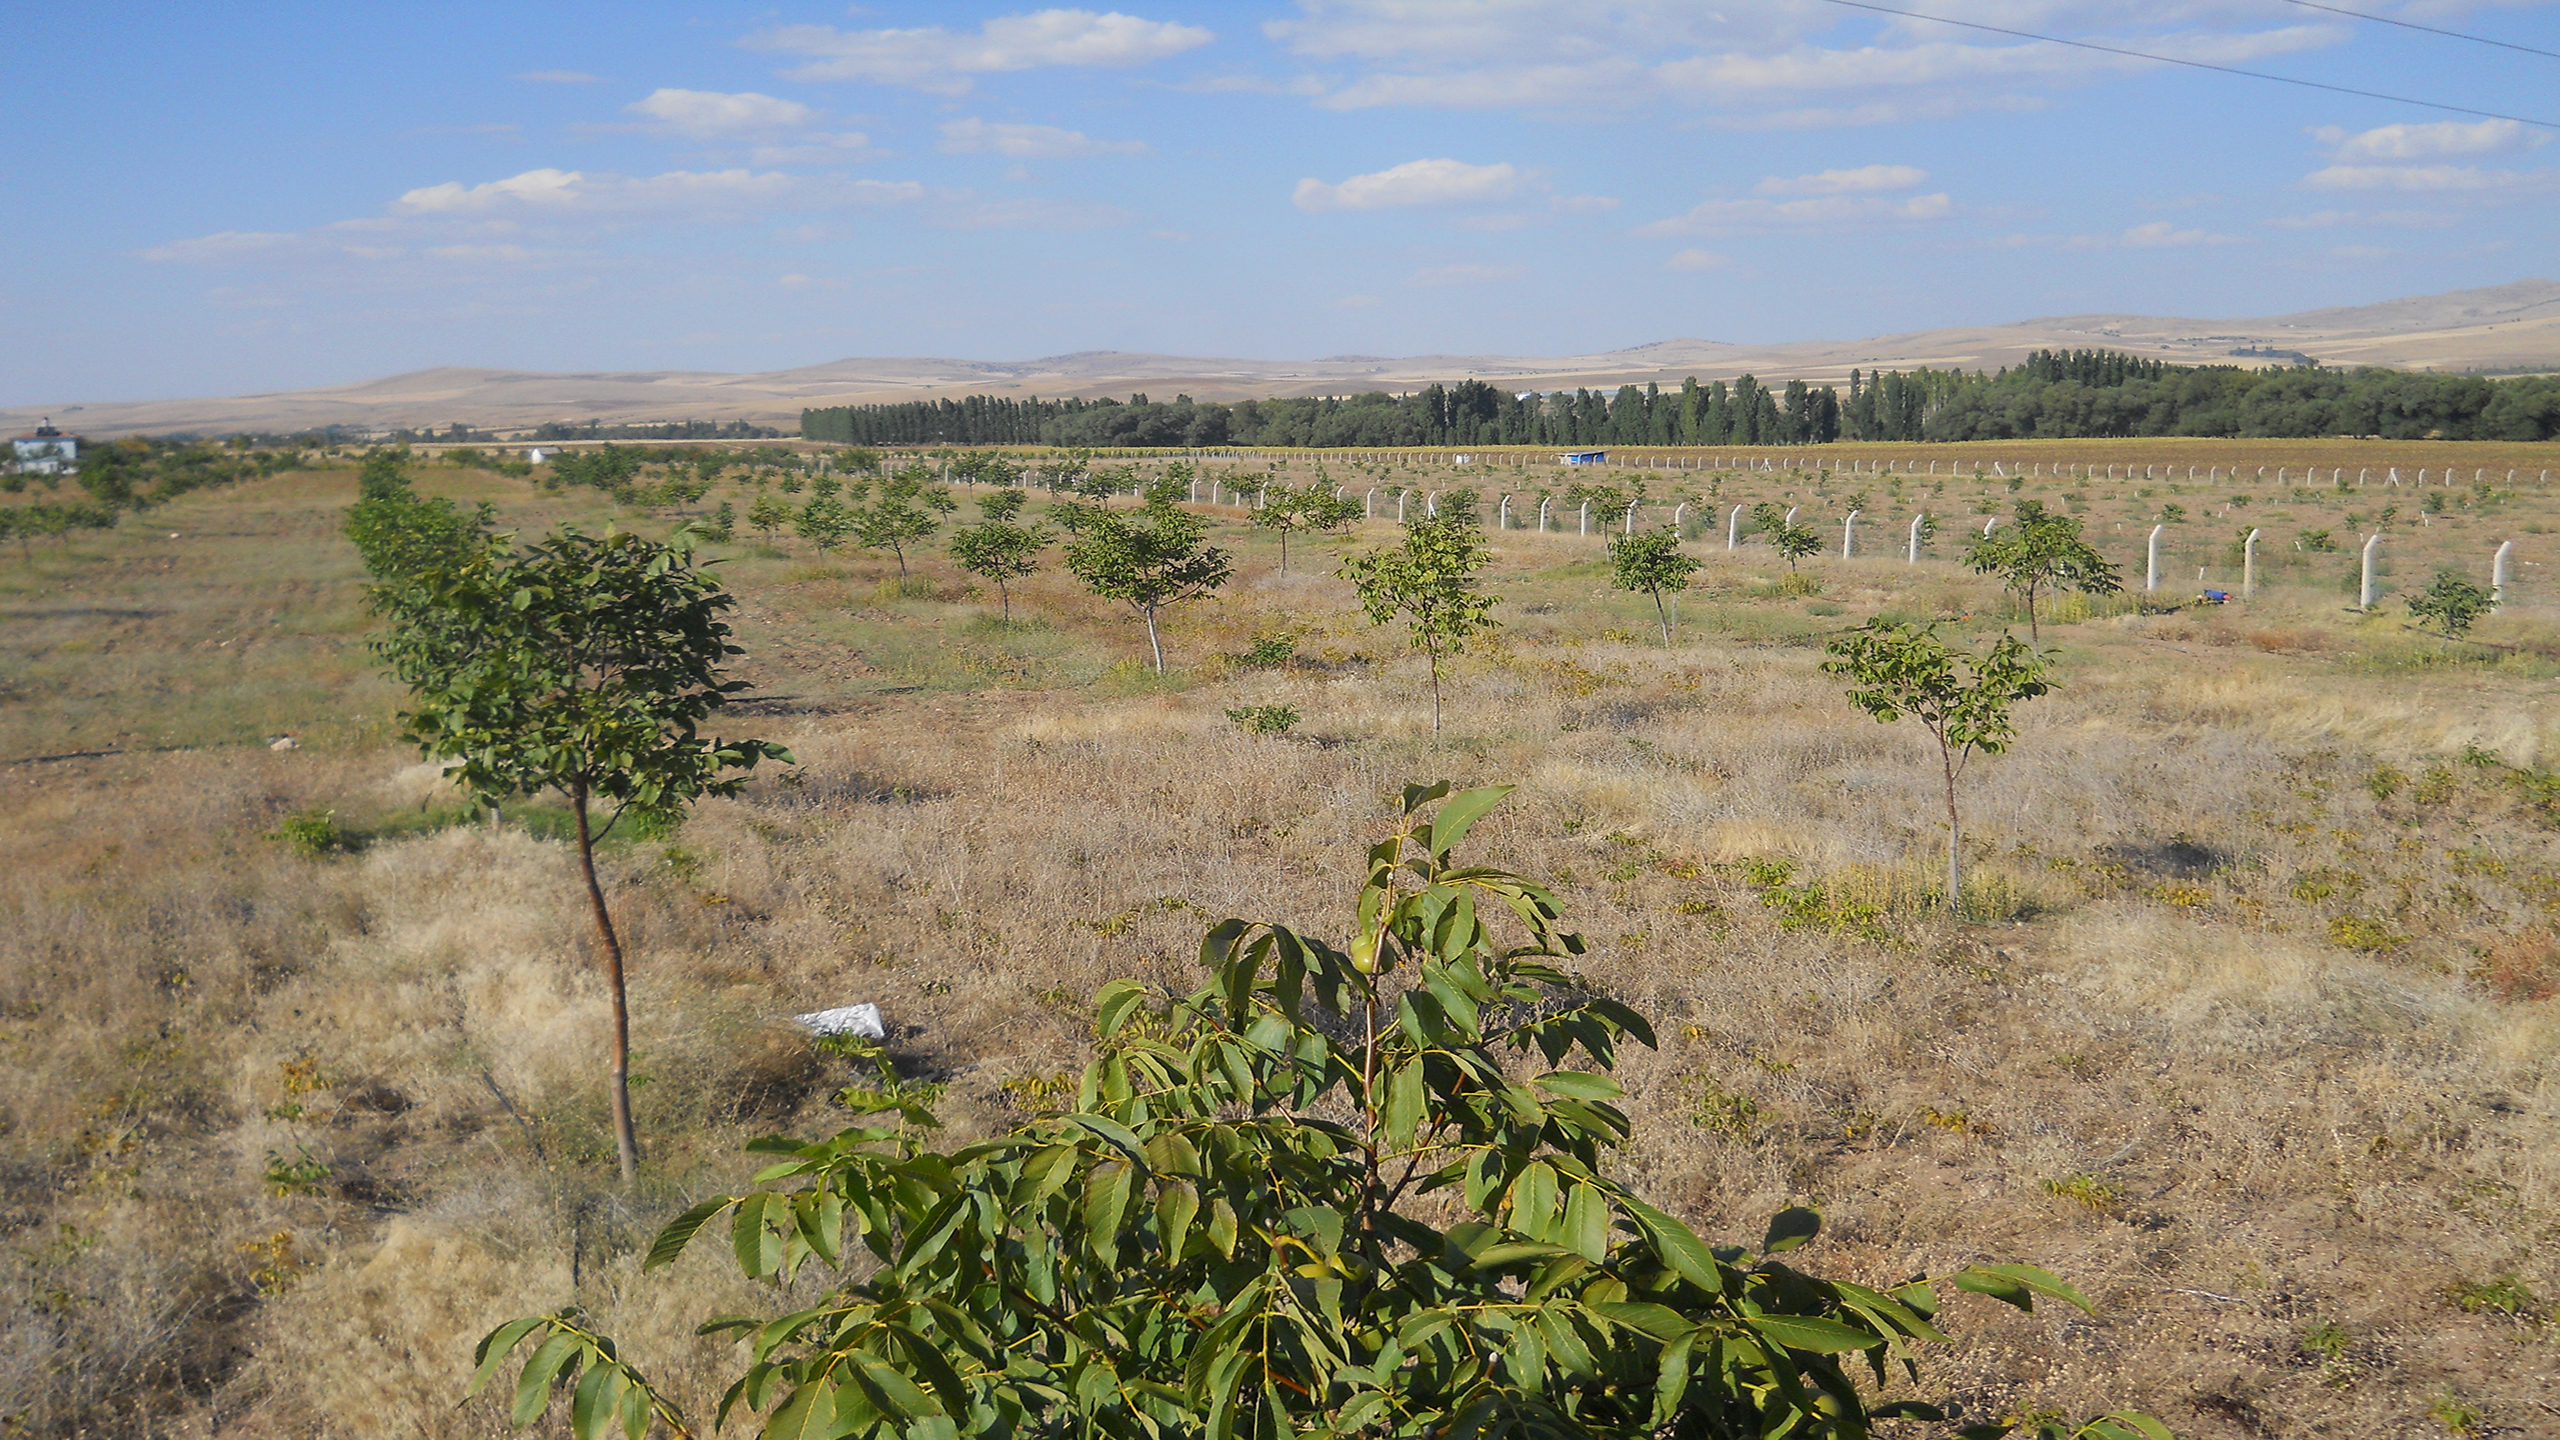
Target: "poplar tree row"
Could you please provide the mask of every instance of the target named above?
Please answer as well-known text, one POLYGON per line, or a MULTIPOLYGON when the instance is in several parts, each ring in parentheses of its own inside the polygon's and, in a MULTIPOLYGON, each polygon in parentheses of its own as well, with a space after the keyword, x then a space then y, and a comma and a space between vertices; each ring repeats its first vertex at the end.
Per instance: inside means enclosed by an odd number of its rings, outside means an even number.
POLYGON ((1019 399, 995 396, 805 410, 801 432, 809 439, 860 445, 1033 444, 1093 448, 1493 446, 1778 446, 1847 440, 1946 441, 2159 436, 2306 438, 2331 435, 2535 441, 2560 437, 2560 376, 2508 379, 2303 366, 2280 370, 2174 365, 2111 351, 2039 351, 2013 370, 1852 371, 1847 392, 1803 381, 1687 381, 1669 392, 1656 385, 1520 394, 1474 379, 1409 392, 1216 403, 1191 399, 1019 399))

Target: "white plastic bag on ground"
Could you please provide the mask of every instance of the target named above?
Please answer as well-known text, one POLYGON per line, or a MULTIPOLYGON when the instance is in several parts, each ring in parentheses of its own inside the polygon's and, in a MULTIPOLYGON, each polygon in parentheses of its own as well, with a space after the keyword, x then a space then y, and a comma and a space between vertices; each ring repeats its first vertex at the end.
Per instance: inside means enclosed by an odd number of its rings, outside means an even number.
POLYGON ((878 1004, 868 1002, 792 1016, 794 1021, 819 1036, 849 1034, 877 1040, 885 1039, 885 1030, 878 1004))

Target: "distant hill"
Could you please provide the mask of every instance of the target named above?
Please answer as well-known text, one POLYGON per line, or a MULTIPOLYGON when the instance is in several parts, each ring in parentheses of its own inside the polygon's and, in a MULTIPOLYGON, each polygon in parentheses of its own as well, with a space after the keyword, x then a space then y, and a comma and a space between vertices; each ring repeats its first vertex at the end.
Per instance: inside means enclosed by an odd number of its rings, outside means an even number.
POLYGON ((49 413, 63 428, 93 436, 140 432, 279 430, 336 424, 376 428, 441 426, 456 421, 505 430, 555 421, 747 420, 791 429, 803 408, 981 394, 1095 397, 1141 391, 1225 400, 1405 389, 1471 377, 1539 390, 1755 375, 1844 384, 1851 368, 2004 367, 2039 349, 2104 347, 2182 363, 2286 364, 2303 355, 2327 365, 2497 371, 2560 369, 2560 282, 2530 279, 2494 287, 2255 319, 2199 319, 2097 314, 1836 341, 1751 346, 1678 338, 1618 351, 1563 357, 1434 354, 1400 358, 1342 356, 1310 361, 1269 361, 1087 351, 1009 363, 927 358, 850 359, 762 374, 674 371, 553 373, 443 367, 341 386, 223 398, 92 404, 65 403, 0 409, 0 420, 21 431, 49 413))

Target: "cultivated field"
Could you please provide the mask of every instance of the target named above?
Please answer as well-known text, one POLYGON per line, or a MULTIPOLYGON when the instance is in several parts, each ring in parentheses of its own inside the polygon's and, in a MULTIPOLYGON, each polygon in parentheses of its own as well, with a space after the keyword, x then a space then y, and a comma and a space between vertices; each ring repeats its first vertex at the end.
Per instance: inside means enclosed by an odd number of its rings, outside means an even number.
MULTIPOLYGON (((712 1311, 774 1308, 704 1254, 644 1278, 637 1248, 692 1197, 743 1183, 751 1135, 831 1132, 843 1073, 780 1016, 876 999, 907 1073, 949 1081, 944 1119, 962 1137, 1007 1123, 1086 1053, 1082 1006, 1115 975, 1189 986, 1200 931, 1234 913, 1342 937, 1362 858, 1408 779, 1520 784, 1471 843, 1489 861, 1552 879, 1604 985, 1654 1018, 1663 1046, 1631 1055, 1632 1175, 1706 1234, 1744 1236, 1787 1202, 1825 1211, 1818 1268, 1873 1282, 1978 1259, 2038 1261, 2074 1279, 2102 1308, 2098 1321, 1961 1300, 1944 1386, 1992 1416, 2136 1405, 2191 1436, 2560 1434, 2560 676, 2560 506, 2534 447, 2165 441, 1925 450, 1962 476, 1472 467, 1321 461, 1337 484, 1514 493, 1645 481, 1648 525, 1684 499, 1704 567, 1665 648, 1649 600, 1613 590, 1598 535, 1500 531, 1489 581, 1504 628, 1452 667, 1448 732, 1435 739, 1422 663, 1361 619, 1331 557, 1390 536, 1391 520, 1289 549, 1217 508, 1238 576, 1218 599, 1172 612, 1165 679, 1145 670, 1143 631, 1052 567, 1016 590, 1014 627, 930 543, 903 590, 892 562, 746 534, 723 548, 758 699, 724 725, 787 742, 803 761, 657 840, 614 842, 608 870, 633 957, 642 1192, 619 1193, 603 1106, 604 1001, 557 809, 530 805, 491 825, 391 738, 400 696, 370 665, 355 556, 338 531, 352 472, 316 470, 189 496, 122 526, 0 558, 0 1434, 482 1437, 504 1432, 497 1404, 458 1405, 473 1339, 496 1320, 577 1301, 706 1420, 735 1354, 691 1329, 712 1311), (1968 777, 1966 921, 1937 913, 1936 759, 1917 730, 1868 721, 1817 668, 1826 637, 1883 613, 1980 639, 2022 622, 1994 585, 1950 563, 1964 535, 2024 497, 2081 514, 2131 590, 2045 612, 2062 689, 2024 709, 2020 743, 1968 777), (2510 604, 2459 645, 2411 632, 2399 599, 2353 613, 2357 545, 2381 526, 2385 588, 2406 595, 2447 564, 2484 583, 2496 544, 2516 541, 2510 604), (1764 499, 1798 507, 1833 543, 1798 579, 1761 544, 1726 551, 1723 512, 1764 499), (2222 481, 1973 477, 1993 463, 2222 466, 2222 481), (2237 590, 2237 532, 2263 530, 2253 602, 2192 605, 2202 585, 2237 590), (2273 483, 2277 464, 2374 468, 2364 489, 2273 483), (1247 734, 1229 709, 1293 706, 1287 734, 1247 734), (1924 510, 1940 527, 1921 564, 1904 563, 1906 528, 1924 510), (2384 467, 2424 465, 2462 484, 2383 487, 2384 467), (2144 536, 2164 522, 2162 588, 2143 594, 2144 536), (1837 556, 1840 517, 1856 506, 1860 554, 1837 556)), ((427 466, 420 489, 493 502, 513 528, 614 517, 597 494, 427 466)))

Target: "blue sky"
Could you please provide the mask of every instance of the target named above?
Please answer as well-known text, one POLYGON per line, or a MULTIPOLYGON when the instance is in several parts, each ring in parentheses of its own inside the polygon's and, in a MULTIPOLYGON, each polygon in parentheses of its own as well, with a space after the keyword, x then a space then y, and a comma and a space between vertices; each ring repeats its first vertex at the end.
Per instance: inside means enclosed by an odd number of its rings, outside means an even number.
MULTIPOLYGON (((859 354, 1016 359, 1089 348, 1277 358, 1438 352, 1583 353, 1680 336, 1746 341, 1839 337, 2104 309, 2223 317, 2560 275, 2560 152, 2549 130, 2134 61, 1799 0, 1740 5, 1556 0, 1132 0, 1127 10, 957 4, 126 5, 94 2, 14 13, 18 83, 0 91, 14 216, 0 228, 0 403, 118 399, 313 386, 444 364, 546 369, 773 369, 859 354)), ((2275 0, 1901 0, 1906 9, 2559 121, 2560 61, 2420 34, 2275 0)), ((2345 6, 2560 51, 2560 1, 2350 0, 2345 6)))

